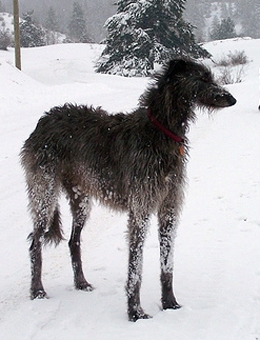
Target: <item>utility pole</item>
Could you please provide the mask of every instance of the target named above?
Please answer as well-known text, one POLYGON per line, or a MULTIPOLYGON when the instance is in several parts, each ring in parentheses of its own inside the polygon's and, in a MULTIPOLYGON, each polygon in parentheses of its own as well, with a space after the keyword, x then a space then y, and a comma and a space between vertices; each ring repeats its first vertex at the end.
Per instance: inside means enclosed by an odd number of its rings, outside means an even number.
POLYGON ((13 4, 14 20, 14 28, 15 46, 15 65, 20 71, 21 69, 21 57, 20 38, 20 34, 19 15, 19 0, 13 0, 13 4))

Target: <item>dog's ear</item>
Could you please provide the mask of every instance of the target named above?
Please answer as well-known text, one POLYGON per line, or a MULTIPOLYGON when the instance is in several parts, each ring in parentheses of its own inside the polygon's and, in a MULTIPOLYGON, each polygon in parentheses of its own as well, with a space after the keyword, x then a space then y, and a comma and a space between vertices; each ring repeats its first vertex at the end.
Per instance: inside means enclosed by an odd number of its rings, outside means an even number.
POLYGON ((168 67, 164 75, 159 81, 158 86, 159 90, 161 90, 164 86, 165 85, 171 83, 174 78, 174 76, 178 74, 183 73, 187 70, 187 66, 188 66, 186 61, 182 59, 174 59, 169 62, 168 67))
POLYGON ((185 72, 187 68, 187 64, 185 60, 181 59, 174 59, 176 60, 171 60, 169 65, 168 76, 179 73, 185 72))
POLYGON ((187 69, 187 64, 185 60, 181 59, 174 59, 169 62, 168 70, 166 72, 164 77, 163 78, 163 82, 164 84, 171 83, 171 82, 175 75, 182 73, 184 73, 187 69))

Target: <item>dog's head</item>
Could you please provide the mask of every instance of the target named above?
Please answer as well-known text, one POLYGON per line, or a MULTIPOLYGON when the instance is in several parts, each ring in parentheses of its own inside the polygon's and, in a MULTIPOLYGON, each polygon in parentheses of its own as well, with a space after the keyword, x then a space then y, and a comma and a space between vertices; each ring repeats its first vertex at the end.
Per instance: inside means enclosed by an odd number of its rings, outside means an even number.
POLYGON ((199 106, 204 106, 211 109, 226 107, 234 105, 236 103, 236 99, 226 90, 215 82, 212 74, 209 68, 205 67, 202 63, 196 62, 190 59, 174 59, 169 62, 164 74, 160 79, 158 83, 158 88, 161 89, 166 85, 170 91, 180 98, 198 105, 199 106))

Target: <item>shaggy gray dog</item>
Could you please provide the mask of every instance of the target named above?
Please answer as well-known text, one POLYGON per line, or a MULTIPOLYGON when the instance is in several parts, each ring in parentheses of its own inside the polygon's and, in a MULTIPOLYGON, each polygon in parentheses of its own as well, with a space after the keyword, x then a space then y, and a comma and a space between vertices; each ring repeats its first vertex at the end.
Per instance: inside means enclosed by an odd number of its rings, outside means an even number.
POLYGON ((58 199, 62 189, 68 197, 73 217, 72 231, 69 243, 76 289, 88 291, 92 290, 91 284, 85 279, 82 268, 80 246, 80 237, 81 231, 90 213, 92 197, 103 204, 119 211, 127 211, 129 215, 128 226, 129 252, 128 278, 126 287, 128 303, 128 318, 133 321, 150 317, 143 310, 140 303, 140 291, 142 272, 143 247, 150 215, 156 212, 158 217, 160 250, 162 302, 163 309, 175 309, 180 307, 173 293, 173 245, 183 199, 183 190, 185 179, 185 168, 188 150, 187 130, 190 122, 195 118, 194 107, 202 107, 212 110, 233 105, 237 102, 232 95, 214 82, 210 70, 201 64, 191 60, 177 59, 171 61, 156 78, 141 98, 139 108, 128 114, 119 113, 112 116, 100 108, 66 104, 61 107, 54 107, 40 119, 35 130, 26 141, 21 152, 21 161, 25 171, 29 201, 29 205, 34 227, 30 235, 31 243, 30 250, 32 279, 31 286, 31 299, 47 297, 42 284, 41 276, 42 270, 42 244, 51 241, 57 244, 63 239, 62 235, 58 199))

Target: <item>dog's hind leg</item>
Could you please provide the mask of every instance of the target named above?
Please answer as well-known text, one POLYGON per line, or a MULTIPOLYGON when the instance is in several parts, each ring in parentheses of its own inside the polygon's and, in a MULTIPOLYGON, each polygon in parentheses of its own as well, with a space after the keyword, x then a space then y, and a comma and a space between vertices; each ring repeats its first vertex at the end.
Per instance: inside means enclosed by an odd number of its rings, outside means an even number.
POLYGON ((32 176, 30 174, 27 179, 28 189, 29 205, 31 212, 34 227, 33 232, 28 236, 31 241, 31 245, 29 249, 31 262, 31 299, 39 298, 39 299, 47 297, 47 295, 43 287, 41 278, 42 274, 42 245, 45 241, 44 237, 48 230, 57 219, 59 214, 57 201, 58 197, 58 186, 55 180, 53 173, 49 172, 40 171, 32 176))
POLYGON ((75 288, 79 290, 92 291, 93 287, 85 278, 82 267, 80 241, 81 232, 88 217, 89 217, 91 207, 91 204, 89 196, 82 193, 79 187, 75 186, 75 187, 66 188, 70 198, 70 202, 71 210, 73 217, 72 231, 70 236, 69 245, 74 276, 74 280, 75 288))
POLYGON ((158 213, 159 225, 159 231, 160 253, 161 277, 161 282, 162 296, 161 300, 163 309, 177 309, 181 307, 177 302, 173 292, 173 252, 175 236, 176 236, 177 220, 175 211, 173 207, 163 203, 158 213))
POLYGON ((144 243, 147 230, 148 220, 148 216, 137 215, 131 212, 129 218, 128 226, 129 240, 129 258, 128 275, 128 279, 126 288, 128 300, 128 317, 130 321, 136 321, 139 319, 146 319, 150 317, 149 315, 144 312, 141 306, 140 301, 140 291, 142 276, 143 250, 144 243))

